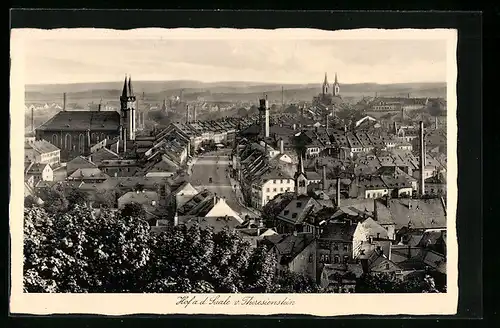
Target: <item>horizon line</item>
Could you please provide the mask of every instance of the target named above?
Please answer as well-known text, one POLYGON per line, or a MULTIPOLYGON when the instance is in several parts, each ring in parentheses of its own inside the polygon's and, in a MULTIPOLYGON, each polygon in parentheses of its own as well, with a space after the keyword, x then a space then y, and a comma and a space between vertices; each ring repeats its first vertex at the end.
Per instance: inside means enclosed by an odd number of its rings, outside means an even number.
MULTIPOLYGON (((150 82, 195 82, 207 84, 220 83, 245 83, 257 85, 300 85, 315 84, 322 85, 324 82, 294 82, 296 83, 288 82, 259 82, 255 81, 233 80, 207 81, 196 80, 186 79, 175 79, 171 80, 134 80, 133 83, 150 82)), ((122 83, 122 81, 113 80, 115 81, 107 80, 109 81, 99 81, 77 82, 70 82, 66 83, 60 82, 38 83, 25 83, 25 86, 36 86, 63 85, 91 84, 114 83, 122 83)), ((382 83, 374 82, 370 82, 338 83, 341 85, 370 84, 380 85, 403 84, 423 84, 442 83, 447 84, 447 81, 412 81, 408 82, 392 82, 382 83)))

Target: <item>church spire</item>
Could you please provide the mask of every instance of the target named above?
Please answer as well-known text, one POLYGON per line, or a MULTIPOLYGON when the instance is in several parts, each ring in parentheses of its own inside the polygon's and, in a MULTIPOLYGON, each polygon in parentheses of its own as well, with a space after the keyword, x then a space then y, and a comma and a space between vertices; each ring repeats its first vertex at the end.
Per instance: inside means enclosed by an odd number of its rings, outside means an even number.
POLYGON ((328 83, 327 74, 325 71, 324 85, 327 85, 328 83))
POLYGON ((128 97, 128 86, 127 75, 125 75, 125 77, 122 93, 122 97, 128 97))
POLYGON ((334 83, 337 84, 338 84, 337 72, 336 74, 335 72, 335 79, 334 83))
POLYGON ((303 158, 302 153, 301 153, 298 160, 297 172, 300 174, 304 174, 306 172, 304 171, 303 158))
POLYGON ((329 85, 327 77, 327 73, 325 71, 325 76, 323 84, 322 89, 323 96, 327 94, 328 94, 329 85))

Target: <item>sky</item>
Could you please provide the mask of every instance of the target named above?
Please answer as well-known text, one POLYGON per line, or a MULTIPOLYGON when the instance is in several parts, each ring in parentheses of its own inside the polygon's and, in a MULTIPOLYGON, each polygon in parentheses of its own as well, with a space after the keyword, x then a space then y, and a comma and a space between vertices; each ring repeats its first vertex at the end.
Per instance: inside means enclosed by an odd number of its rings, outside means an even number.
MULTIPOLYGON (((143 38, 131 34, 127 37, 113 37, 112 30, 106 36, 79 38, 77 34, 49 38, 51 31, 45 31, 44 38, 32 37, 24 45, 25 84, 85 83, 122 81, 125 74, 131 74, 134 80, 151 81, 184 80, 195 80, 204 82, 237 81, 272 83, 321 83, 326 71, 330 83, 337 72, 340 83, 373 83, 446 82, 447 43, 442 39, 402 39, 346 38, 316 37, 308 39, 301 34, 300 38, 286 37, 260 30, 266 37, 247 37, 252 33, 235 30, 233 34, 224 34, 223 38, 204 37, 202 32, 185 38, 163 36, 143 38)), ((212 29, 210 36, 217 35, 212 29)))

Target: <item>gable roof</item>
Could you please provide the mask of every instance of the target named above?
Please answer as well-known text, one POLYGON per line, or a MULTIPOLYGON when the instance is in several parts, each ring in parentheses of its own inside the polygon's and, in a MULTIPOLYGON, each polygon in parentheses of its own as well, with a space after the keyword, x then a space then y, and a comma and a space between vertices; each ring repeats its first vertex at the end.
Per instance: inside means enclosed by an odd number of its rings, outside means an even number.
POLYGON ((109 131, 114 130, 118 131, 120 124, 120 114, 115 111, 60 111, 50 119, 39 127, 36 130, 49 131, 55 130, 62 131, 109 131))
POLYGON ((92 162, 96 164, 100 164, 102 160, 118 159, 120 156, 116 153, 104 147, 98 150, 91 155, 92 162))
POLYGON ((101 178, 102 179, 106 179, 110 177, 99 169, 97 168, 80 168, 75 171, 69 176, 68 175, 68 179, 80 179, 82 180, 91 179, 89 180, 101 178))
POLYGON ((308 196, 301 195, 291 200, 278 216, 278 219, 294 224, 299 224, 303 222, 309 215, 314 213, 318 211, 324 207, 313 198, 308 196))
POLYGON ((240 223, 236 218, 231 216, 223 217, 198 217, 179 217, 179 223, 187 226, 188 227, 192 226, 196 224, 203 228, 209 228, 207 227, 213 228, 216 233, 226 228, 231 229, 235 229, 240 223))
POLYGON ((269 245, 273 245, 275 250, 278 255, 282 257, 281 264, 286 264, 290 262, 308 246, 313 242, 314 238, 313 233, 296 233, 298 234, 286 235, 273 235, 264 237, 264 242, 269 245))
POLYGON ((45 140, 36 140, 29 144, 30 147, 39 153, 43 154, 52 152, 60 150, 56 146, 45 140))
POLYGON ((408 226, 410 222, 410 229, 421 229, 442 228, 446 228, 446 214, 444 206, 440 199, 390 199, 388 209, 397 229, 408 226))

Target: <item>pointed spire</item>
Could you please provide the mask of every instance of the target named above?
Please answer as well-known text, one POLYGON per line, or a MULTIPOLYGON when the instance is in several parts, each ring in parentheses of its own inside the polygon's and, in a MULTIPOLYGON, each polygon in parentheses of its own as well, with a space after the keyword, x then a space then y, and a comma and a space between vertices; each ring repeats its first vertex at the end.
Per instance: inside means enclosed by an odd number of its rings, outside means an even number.
POLYGON ((303 156, 302 151, 299 156, 298 163, 297 172, 298 174, 305 173, 304 169, 303 160, 303 156))
POLYGON ((127 83, 128 85, 127 79, 127 75, 125 75, 125 77, 122 93, 122 97, 128 97, 128 88, 127 83))
POLYGON ((325 73, 324 84, 328 84, 327 75, 326 71, 325 73))
POLYGON ((128 88, 129 96, 133 96, 134 95, 131 81, 131 76, 129 76, 128 84, 128 88))

